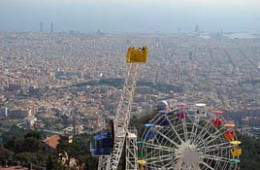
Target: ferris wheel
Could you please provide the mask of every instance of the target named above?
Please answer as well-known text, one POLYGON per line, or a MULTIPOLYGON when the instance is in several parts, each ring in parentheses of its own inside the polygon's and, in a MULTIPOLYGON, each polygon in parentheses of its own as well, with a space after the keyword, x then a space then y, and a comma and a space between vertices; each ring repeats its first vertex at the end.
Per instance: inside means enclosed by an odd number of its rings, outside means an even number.
POLYGON ((237 140, 234 128, 235 126, 234 122, 226 120, 220 110, 214 110, 210 112, 206 109, 206 105, 202 103, 197 104, 192 107, 188 107, 183 103, 179 103, 175 109, 171 110, 166 107, 164 108, 159 108, 159 111, 149 123, 145 124, 145 130, 143 134, 142 141, 138 142, 138 157, 139 169, 144 170, 234 170, 238 168, 239 158, 242 152, 239 146, 241 142, 237 140))

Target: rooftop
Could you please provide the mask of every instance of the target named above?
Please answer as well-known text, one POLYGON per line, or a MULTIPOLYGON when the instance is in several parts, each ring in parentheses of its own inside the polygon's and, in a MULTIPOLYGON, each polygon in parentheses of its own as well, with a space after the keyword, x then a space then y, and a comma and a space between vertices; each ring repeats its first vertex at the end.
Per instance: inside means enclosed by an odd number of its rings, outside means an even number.
POLYGON ((51 148, 56 149, 58 144, 59 144, 60 136, 58 135, 53 135, 51 136, 46 138, 43 142, 51 147, 51 148))

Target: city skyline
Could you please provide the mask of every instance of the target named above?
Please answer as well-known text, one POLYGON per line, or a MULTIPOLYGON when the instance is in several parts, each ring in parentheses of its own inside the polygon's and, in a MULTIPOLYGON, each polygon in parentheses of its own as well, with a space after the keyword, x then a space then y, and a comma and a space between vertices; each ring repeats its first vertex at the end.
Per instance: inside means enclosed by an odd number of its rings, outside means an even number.
POLYGON ((28 0, 19 1, 17 0, 1 0, 0 13, 0 31, 39 31, 39 23, 43 22, 44 26, 43 31, 50 31, 50 22, 54 23, 56 31, 66 31, 95 32, 98 30, 105 32, 165 32, 176 32, 180 29, 185 32, 194 30, 194 26, 198 24, 200 26, 200 30, 210 32, 224 30, 222 31, 247 32, 256 32, 260 30, 260 25, 258 22, 260 15, 259 8, 260 4, 257 0, 241 1, 243 0, 236 1, 232 0, 227 2, 212 0, 213 1, 199 0, 194 1, 188 0, 181 1, 179 0, 172 1, 166 0, 160 1, 156 0, 152 1, 143 0, 137 2, 136 0, 129 2, 125 1, 113 0, 106 2, 102 0, 95 1, 91 0, 86 1, 80 0, 73 1, 69 0, 42 1, 28 0))

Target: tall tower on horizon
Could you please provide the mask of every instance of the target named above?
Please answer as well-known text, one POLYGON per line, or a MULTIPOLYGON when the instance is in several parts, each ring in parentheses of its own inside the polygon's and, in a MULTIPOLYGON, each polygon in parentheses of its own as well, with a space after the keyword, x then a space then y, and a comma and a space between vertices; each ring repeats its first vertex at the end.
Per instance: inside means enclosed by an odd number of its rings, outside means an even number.
POLYGON ((40 22, 40 32, 43 32, 43 22, 40 22))
POLYGON ((53 33, 54 31, 54 25, 52 21, 51 24, 51 28, 50 33, 53 33))
POLYGON ((195 27, 195 32, 198 33, 199 31, 199 27, 198 23, 195 27))

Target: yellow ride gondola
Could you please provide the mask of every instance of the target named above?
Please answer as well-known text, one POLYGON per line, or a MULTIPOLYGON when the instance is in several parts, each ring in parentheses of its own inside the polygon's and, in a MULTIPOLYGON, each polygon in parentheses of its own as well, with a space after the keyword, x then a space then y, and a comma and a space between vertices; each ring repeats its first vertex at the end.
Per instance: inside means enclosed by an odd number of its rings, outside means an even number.
POLYGON ((138 160, 138 165, 139 163, 142 167, 143 166, 146 164, 146 161, 141 159, 142 160, 138 160))
POLYGON ((240 145, 241 143, 241 141, 230 141, 230 144, 236 145, 240 145))
POLYGON ((146 161, 144 160, 138 160, 139 168, 139 170, 145 170, 146 168, 145 167, 146 161))
POLYGON ((232 156, 235 157, 239 157, 242 153, 242 149, 238 148, 234 148, 236 149, 232 149, 231 152, 232 156))
POLYGON ((148 47, 139 48, 129 47, 126 55, 126 59, 127 63, 131 63, 146 62, 148 58, 148 54, 149 50, 148 47))

